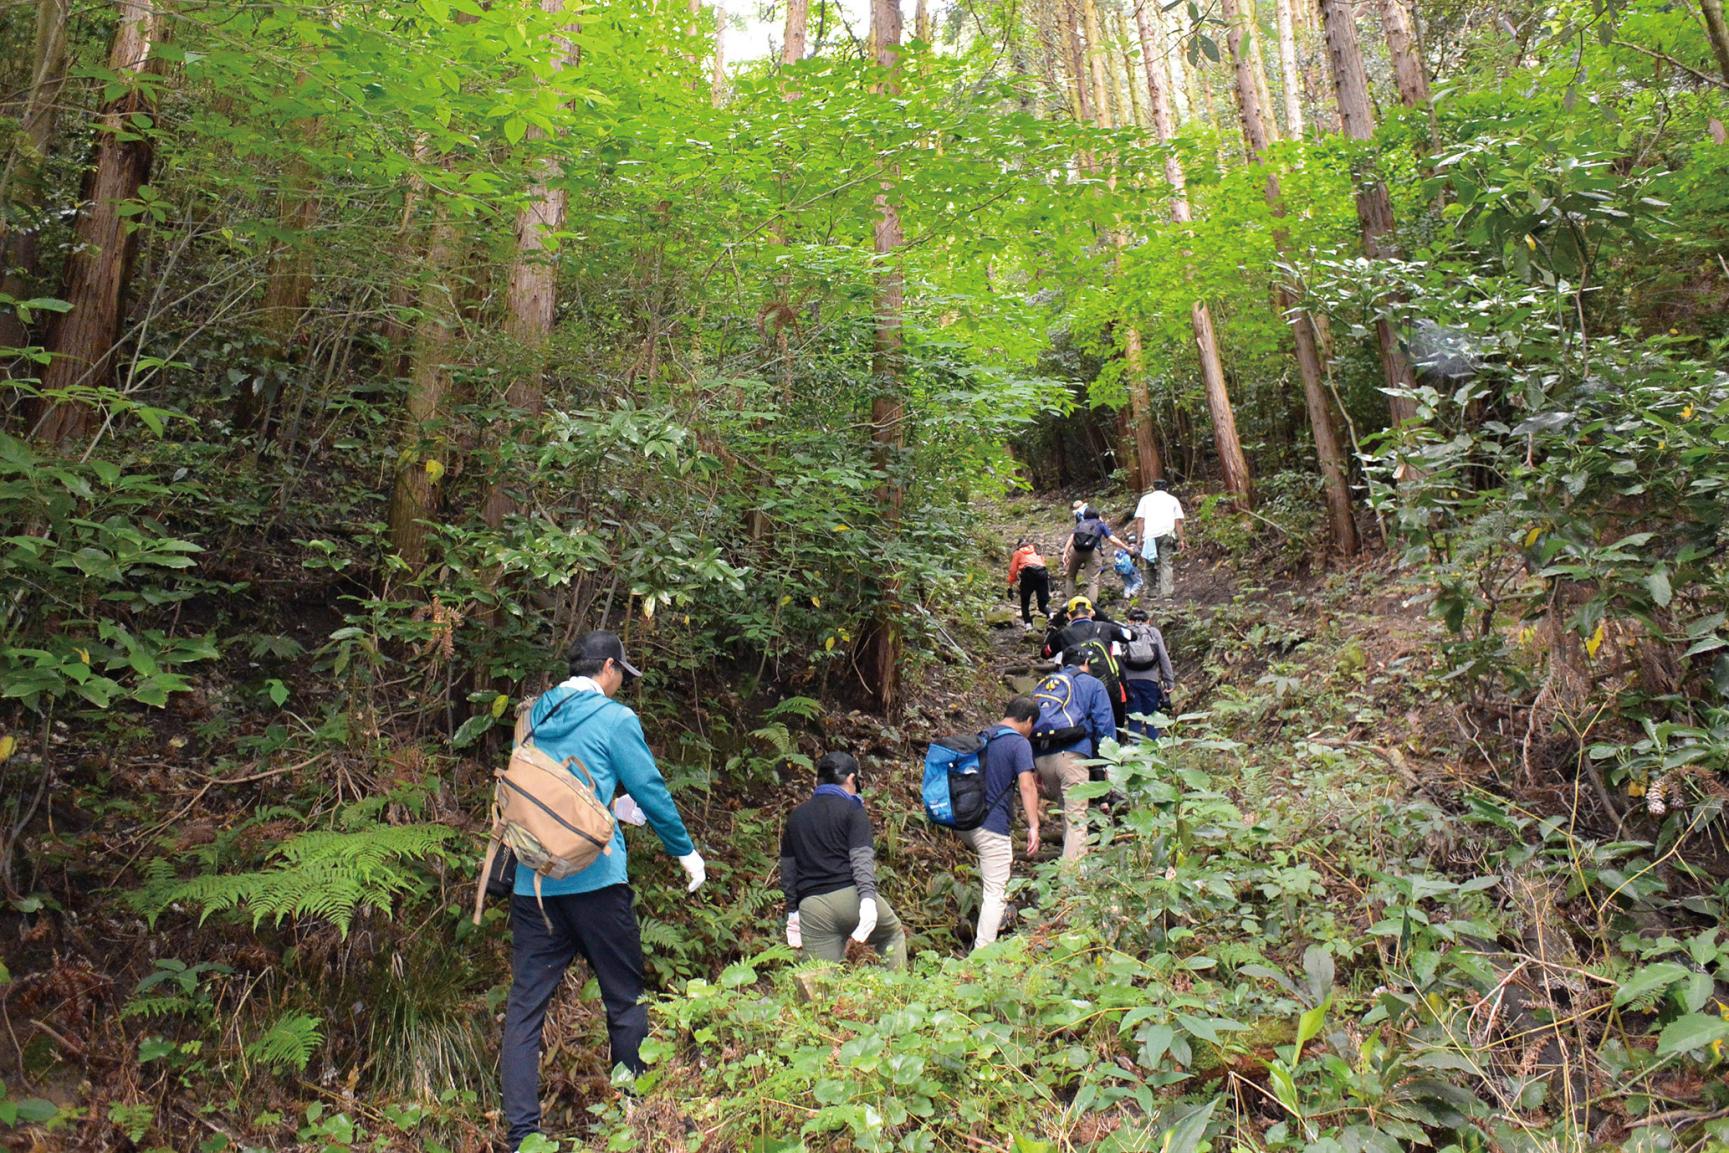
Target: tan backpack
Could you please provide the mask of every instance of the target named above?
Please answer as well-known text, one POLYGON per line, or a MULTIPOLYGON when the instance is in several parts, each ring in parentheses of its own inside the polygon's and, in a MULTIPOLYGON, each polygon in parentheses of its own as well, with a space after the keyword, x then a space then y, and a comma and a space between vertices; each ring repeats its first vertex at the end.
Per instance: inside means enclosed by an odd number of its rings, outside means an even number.
MULTIPOLYGON (((473 921, 479 925, 489 878, 501 847, 513 853, 519 865, 533 870, 537 902, 543 878, 562 879, 585 869, 600 856, 611 854, 616 821, 608 806, 600 801, 591 774, 575 755, 558 762, 535 745, 530 724, 532 704, 517 717, 514 745, 508 764, 497 772, 492 809, 492 828, 476 894, 473 921)), ((548 713, 549 718, 577 694, 571 693, 548 713)))

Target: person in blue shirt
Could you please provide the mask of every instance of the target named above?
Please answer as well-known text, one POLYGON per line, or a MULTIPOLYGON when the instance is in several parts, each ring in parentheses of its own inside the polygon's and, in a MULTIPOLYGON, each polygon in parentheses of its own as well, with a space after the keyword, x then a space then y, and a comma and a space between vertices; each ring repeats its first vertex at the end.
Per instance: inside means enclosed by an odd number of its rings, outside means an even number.
MULTIPOLYGON (((512 981, 505 1017, 501 1057, 502 1103, 511 1151, 540 1129, 539 1072, 543 1027, 548 1007, 572 960, 580 953, 595 973, 606 1014, 612 1062, 637 1075, 645 1069, 639 1049, 648 1032, 640 928, 634 911, 623 828, 617 827, 608 852, 581 871, 561 879, 542 878, 537 898, 532 871, 518 869, 511 903, 512 981)), ((689 877, 687 891, 693 892, 704 882, 706 871, 649 749, 635 711, 613 699, 621 687, 641 674, 627 661, 620 638, 611 631, 593 631, 578 639, 568 654, 570 678, 538 697, 530 711, 530 728, 537 747, 561 762, 576 757, 592 776, 598 800, 611 805, 625 793, 689 877)))
POLYGON ((1031 857, 1039 849, 1040 808, 1038 780, 1030 738, 1039 711, 1036 703, 1028 696, 1015 696, 1008 701, 1001 720, 983 735, 986 741, 981 757, 987 812, 982 824, 960 835, 977 854, 983 890, 974 945, 975 951, 996 941, 1006 909, 1006 890, 1012 869, 1012 807, 1017 794, 1027 821, 1026 856, 1031 857))
POLYGON ((1065 862, 1078 861, 1087 850, 1088 799, 1072 795, 1075 788, 1091 778, 1084 761, 1097 755, 1100 743, 1106 739, 1115 739, 1117 732, 1110 696, 1104 684, 1089 672, 1087 663, 1067 664, 1059 672, 1072 683, 1073 701, 1071 714, 1080 717, 1084 734, 1065 744, 1036 748, 1035 766, 1041 795, 1048 799, 1061 801, 1064 817, 1064 829, 1062 857, 1065 862))
POLYGON ((1088 505, 1078 510, 1079 518, 1064 551, 1065 596, 1074 596, 1083 578, 1086 582, 1086 594, 1089 599, 1097 599, 1101 571, 1102 549, 1107 542, 1121 549, 1129 549, 1128 543, 1117 536, 1096 510, 1088 505))

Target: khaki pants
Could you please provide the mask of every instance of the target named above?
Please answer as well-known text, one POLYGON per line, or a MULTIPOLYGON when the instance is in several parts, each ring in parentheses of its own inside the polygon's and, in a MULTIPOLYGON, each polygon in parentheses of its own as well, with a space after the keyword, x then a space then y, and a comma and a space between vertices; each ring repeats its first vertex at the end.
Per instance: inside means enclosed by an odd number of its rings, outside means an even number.
POLYGON ((967 830, 961 834, 966 843, 976 851, 982 883, 982 893, 974 949, 980 949, 996 941, 1006 909, 1006 889, 1011 874, 1013 853, 1011 836, 981 829, 967 830))
MULTIPOLYGON (((847 940, 859 924, 860 898, 855 885, 831 892, 804 898, 799 904, 800 924, 804 951, 807 956, 833 961, 844 960, 847 940)), ((905 968, 907 959, 905 935, 897 916, 880 892, 875 898, 878 917, 876 927, 866 941, 892 968, 905 968)))
POLYGON ((1156 559, 1153 563, 1155 582, 1158 597, 1167 603, 1173 599, 1174 587, 1174 559, 1177 548, 1175 535, 1158 537, 1155 542, 1156 550, 1156 559))
POLYGON ((1049 800, 1061 800, 1064 819, 1062 858, 1066 861, 1078 860, 1085 854, 1087 845, 1088 802, 1085 798, 1071 796, 1073 788, 1090 780, 1088 770, 1079 754, 1070 751, 1035 757, 1040 795, 1049 800))
POLYGON ((1086 595, 1096 602, 1101 571, 1101 554, 1103 550, 1101 546, 1090 551, 1073 548, 1065 572, 1065 597, 1071 597, 1076 594, 1079 582, 1084 577, 1086 581, 1086 595))

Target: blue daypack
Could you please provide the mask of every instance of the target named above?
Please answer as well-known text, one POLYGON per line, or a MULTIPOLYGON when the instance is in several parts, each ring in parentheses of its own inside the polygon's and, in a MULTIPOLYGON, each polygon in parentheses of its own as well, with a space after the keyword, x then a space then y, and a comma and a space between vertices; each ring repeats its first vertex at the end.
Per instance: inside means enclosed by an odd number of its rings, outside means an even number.
POLYGON ((987 742, 975 734, 940 738, 931 744, 926 754, 922 793, 926 816, 932 823, 957 831, 971 830, 979 826, 987 815, 986 788, 981 756, 987 742))
POLYGON ((1039 708, 1039 714, 1034 724, 1032 743, 1036 751, 1047 754, 1091 735, 1086 714, 1076 697, 1074 680, 1068 673, 1058 671, 1045 677, 1030 695, 1039 708))

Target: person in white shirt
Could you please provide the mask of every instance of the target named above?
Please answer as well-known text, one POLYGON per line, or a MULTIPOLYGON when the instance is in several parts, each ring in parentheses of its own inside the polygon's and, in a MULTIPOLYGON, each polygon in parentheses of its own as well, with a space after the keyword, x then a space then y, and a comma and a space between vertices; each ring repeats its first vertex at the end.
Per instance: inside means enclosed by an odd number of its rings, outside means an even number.
POLYGON ((1168 602, 1173 598, 1174 577, 1173 564, 1175 554, 1183 543, 1184 515, 1180 501, 1168 491, 1168 483, 1162 479, 1154 481, 1154 487, 1141 498, 1135 510, 1134 519, 1142 545, 1142 556, 1155 568, 1157 595, 1168 602))

